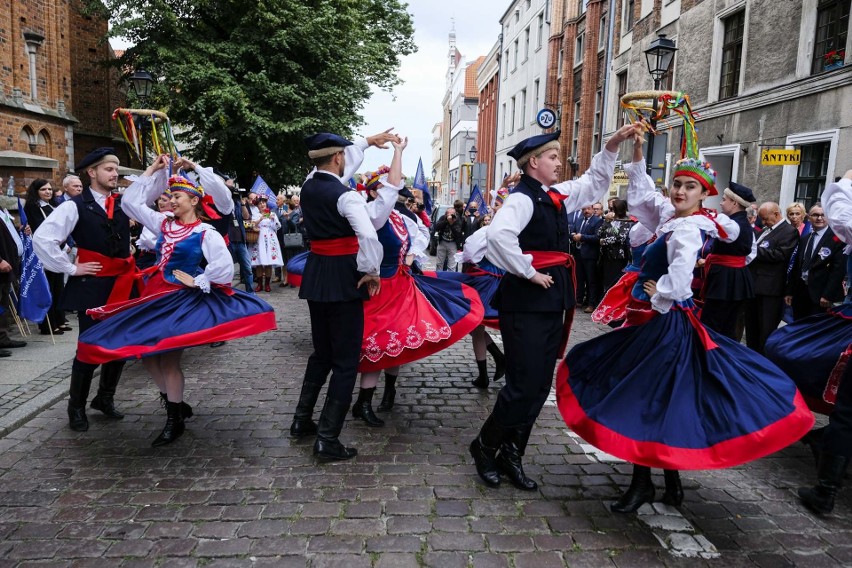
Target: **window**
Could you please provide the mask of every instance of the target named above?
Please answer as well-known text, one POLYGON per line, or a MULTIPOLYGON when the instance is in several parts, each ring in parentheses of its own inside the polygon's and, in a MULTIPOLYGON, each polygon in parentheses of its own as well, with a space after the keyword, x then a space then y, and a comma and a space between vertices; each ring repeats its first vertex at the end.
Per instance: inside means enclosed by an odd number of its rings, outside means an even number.
POLYGON ((601 141, 601 130, 602 94, 602 90, 597 90, 595 97, 595 105, 594 126, 593 135, 592 152, 596 152, 600 151, 601 141))
POLYGON ((537 49, 541 48, 543 44, 544 34, 544 15, 540 14, 538 17, 538 28, 537 45, 537 49))
POLYGON ((524 52, 524 62, 529 58, 530 42, 530 30, 528 27, 525 31, 524 52))
POLYGON ((622 12, 623 34, 631 30, 634 24, 635 0, 623 0, 622 8, 622 12))
POLYGON ((502 115, 501 121, 502 127, 501 138, 504 137, 507 132, 506 118, 506 114, 507 108, 506 103, 503 103, 502 108, 502 115))
POLYGON ((562 76, 563 69, 564 49, 560 49, 558 57, 558 71, 557 76, 560 77, 562 76))
POLYGON ((801 154, 801 161, 798 167, 794 199, 804 205, 807 211, 813 204, 818 201, 825 188, 831 142, 827 141, 814 144, 800 146, 801 154))
POLYGON ((514 50, 513 67, 513 71, 517 69, 518 64, 519 46, 519 40, 515 40, 514 43, 514 50))
POLYGON ((617 120, 616 129, 621 128, 625 122, 624 112, 620 105, 621 97, 627 93, 628 73, 626 70, 616 75, 617 89, 617 99, 616 103, 618 108, 617 115, 617 120))
POLYGON ((538 108, 540 97, 540 80, 536 79, 534 82, 534 86, 533 111, 534 115, 536 113, 538 108))
POLYGON ((522 89, 521 94, 521 106, 520 119, 519 130, 525 127, 527 112, 527 89, 522 89))
POLYGON ((574 118, 572 138, 572 147, 571 152, 572 156, 576 161, 577 155, 577 148, 579 136, 580 128, 580 111, 581 105, 578 99, 574 104, 574 118))
POLYGON ((850 11, 850 0, 820 0, 817 9, 817 17, 812 68, 812 73, 818 73, 826 70, 827 65, 832 68, 831 64, 839 62, 842 66, 845 54, 850 11), (833 54, 832 58, 826 58, 826 54, 833 54))
POLYGON ((578 0, 578 14, 581 15, 585 13, 586 11, 588 0, 578 0))
POLYGON ((516 97, 513 96, 510 101, 511 111, 511 116, 509 126, 509 133, 513 133, 516 121, 516 97))
POLYGON ((606 15, 601 17, 600 22, 599 36, 598 49, 603 49, 606 45, 608 38, 608 32, 607 19, 606 15))
POLYGON ((739 92, 739 88, 745 19, 745 12, 741 10, 725 19, 723 23, 724 30, 723 34, 722 57, 720 82, 719 99, 721 100, 737 96, 739 92))
POLYGON ((574 60, 574 64, 577 65, 582 63, 584 58, 584 47, 585 33, 581 33, 576 37, 575 44, 574 60))

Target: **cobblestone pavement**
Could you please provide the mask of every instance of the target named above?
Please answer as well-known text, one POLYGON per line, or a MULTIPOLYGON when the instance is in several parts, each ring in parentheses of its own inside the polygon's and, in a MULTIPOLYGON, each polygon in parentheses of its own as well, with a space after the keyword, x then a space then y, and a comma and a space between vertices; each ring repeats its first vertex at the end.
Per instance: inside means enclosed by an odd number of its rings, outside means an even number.
MULTIPOLYGON (((310 347, 307 308, 290 288, 264 295, 276 306, 280 330, 215 348, 197 348, 186 352, 187 400, 196 408, 185 435, 173 445, 158 449, 149 447, 165 420, 156 392, 139 364, 128 365, 117 399, 127 418, 111 423, 92 411, 90 432, 79 434, 68 430, 63 400, 0 439, 0 566, 223 566, 468 567, 789 566, 852 566, 852 489, 842 494, 833 515, 820 519, 802 510, 795 497, 795 487, 814 481, 811 455, 799 444, 752 464, 730 470, 682 473, 687 496, 680 512, 658 505, 635 515, 612 515, 607 507, 629 481, 629 465, 597 452, 568 433, 552 401, 542 411, 525 458, 528 474, 540 481, 539 492, 527 493, 505 486, 493 491, 479 483, 466 448, 495 401, 496 386, 483 393, 468 385, 475 371, 469 339, 403 372, 397 406, 386 418, 386 428, 373 429, 349 420, 341 438, 359 449, 359 457, 347 463, 316 465, 309 443, 290 441, 287 432, 310 347)), ((578 312, 572 342, 580 341, 606 331, 578 312)))

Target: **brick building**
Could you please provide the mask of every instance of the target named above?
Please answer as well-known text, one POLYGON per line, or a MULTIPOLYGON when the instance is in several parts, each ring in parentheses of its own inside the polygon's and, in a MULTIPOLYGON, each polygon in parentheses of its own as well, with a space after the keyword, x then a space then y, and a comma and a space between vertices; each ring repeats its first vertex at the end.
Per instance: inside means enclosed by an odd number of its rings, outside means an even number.
POLYGON ((14 189, 21 194, 33 179, 42 177, 59 182, 78 160, 96 146, 115 146, 117 151, 124 152, 123 144, 112 127, 111 113, 123 100, 117 71, 103 64, 115 56, 108 44, 101 41, 107 32, 107 20, 81 14, 81 0, 0 0, 0 142, 0 174, 6 182, 14 175, 14 189))
POLYGON ((500 50, 499 40, 491 50, 480 67, 477 74, 477 88, 479 92, 479 105, 477 119, 478 123, 477 128, 478 138, 476 163, 481 164, 480 170, 485 176, 480 185, 485 196, 486 202, 490 203, 490 190, 495 188, 500 183, 495 183, 495 159, 497 139, 497 115, 499 88, 500 50))

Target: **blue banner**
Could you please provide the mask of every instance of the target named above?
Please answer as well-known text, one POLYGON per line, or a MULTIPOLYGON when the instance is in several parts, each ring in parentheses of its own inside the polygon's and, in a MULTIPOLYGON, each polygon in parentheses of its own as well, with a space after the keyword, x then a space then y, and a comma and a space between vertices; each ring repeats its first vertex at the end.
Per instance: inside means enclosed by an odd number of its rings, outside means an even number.
POLYGON ((465 208, 466 211, 472 207, 476 207, 481 216, 487 214, 488 210, 483 196, 477 184, 476 186, 475 184, 471 192, 470 198, 465 208))
POLYGON ((431 215, 433 206, 431 193, 426 180, 421 158, 418 163, 418 165, 412 186, 413 188, 421 191, 423 196, 424 209, 427 215, 431 215))
POLYGON ((271 211, 277 208, 276 199, 277 196, 263 179, 262 177, 258 175, 253 184, 250 190, 251 193, 256 193, 258 196, 265 195, 267 198, 268 205, 271 211))
MULTIPOLYGON (((31 237, 22 233, 22 239, 24 250, 21 268, 21 276, 18 307, 17 308, 20 316, 30 321, 38 323, 44 320, 51 306, 52 300, 47 280, 41 262, 35 254, 33 249, 31 237)), ((52 326, 56 326, 59 322, 50 322, 52 326)), ((22 214, 22 222, 25 217, 22 214)))

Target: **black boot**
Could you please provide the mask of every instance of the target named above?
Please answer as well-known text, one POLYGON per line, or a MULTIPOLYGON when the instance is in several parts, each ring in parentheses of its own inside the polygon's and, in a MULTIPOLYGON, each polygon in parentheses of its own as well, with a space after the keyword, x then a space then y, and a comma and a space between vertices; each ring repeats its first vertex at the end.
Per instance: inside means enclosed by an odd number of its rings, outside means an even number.
POLYGON ((499 471, 508 478, 513 485, 519 489, 527 491, 537 491, 537 483, 525 475, 521 459, 524 454, 532 429, 531 425, 512 430, 508 438, 500 446, 500 450, 496 460, 499 471))
POLYGON ((352 411, 353 417, 362 419, 368 426, 375 427, 383 427, 386 423, 377 417, 374 412, 371 405, 373 395, 375 391, 375 387, 367 389, 363 388, 360 389, 358 398, 353 406, 352 411))
POLYGON ((395 386, 398 376, 385 372, 385 386, 382 399, 377 409, 379 412, 388 412, 393 408, 395 401, 396 390, 395 386))
POLYGON ((818 484, 813 487, 802 487, 798 489, 798 495, 806 507, 819 514, 829 514, 833 511, 836 494, 842 485, 842 480, 850 459, 849 457, 833 455, 822 451, 819 457, 819 466, 817 470, 818 484))
POLYGON ((124 365, 124 361, 115 361, 102 365, 98 392, 90 404, 91 408, 98 410, 108 417, 115 419, 123 419, 124 415, 115 408, 114 403, 114 397, 116 390, 124 365))
POLYGON ((814 429, 803 436, 800 440, 804 445, 808 446, 813 456, 815 467, 819 468, 819 461, 820 449, 822 446, 822 438, 827 426, 814 429))
POLYGON ((469 449, 476 466, 477 473, 488 487, 498 487, 500 483, 500 477, 496 457, 497 452, 508 433, 498 425, 492 414, 488 417, 479 434, 471 443, 469 449))
POLYGON ((321 460, 347 460, 357 455, 357 449, 345 447, 338 439, 343 426, 348 408, 348 403, 338 400, 333 400, 327 398, 319 419, 317 430, 317 438, 314 445, 313 453, 321 460))
POLYGON ((611 511, 619 513, 631 513, 635 511, 645 503, 650 503, 654 501, 655 491, 651 478, 651 472, 649 467, 634 464, 633 469, 633 474, 630 486, 626 492, 615 502, 610 507, 611 511))
POLYGON ((79 371, 72 370, 69 393, 68 409, 69 425, 73 431, 82 432, 87 431, 89 426, 85 410, 87 400, 93 375, 93 370, 79 371))
POLYGON ((165 427, 160 434, 152 443, 153 448, 169 444, 173 442, 183 434, 185 429, 184 420, 181 411, 182 409, 180 403, 167 402, 166 406, 167 414, 167 419, 165 427))
POLYGON ((315 406, 323 385, 322 383, 313 383, 305 382, 302 387, 299 400, 295 409, 293 421, 290 428, 290 433, 292 437, 299 438, 316 435, 317 431, 317 424, 312 420, 312 416, 315 406))
POLYGON ((476 361, 479 373, 477 377, 472 381, 473 386, 480 388, 487 388, 489 384, 489 380, 487 372, 487 364, 486 360, 478 360, 476 361))
POLYGON ((487 344, 487 351, 493 358, 495 362, 495 370, 493 380, 497 381, 503 377, 505 373, 505 356, 496 343, 490 342, 492 343, 487 344))
POLYGON ((672 470, 664 469, 665 491, 661 502, 667 505, 675 507, 682 505, 684 494, 678 470, 672 470))
MULTIPOLYGON (((191 406, 184 401, 180 402, 182 415, 185 420, 193 416, 193 410, 191 406)), ((160 392, 161 406, 165 408, 168 401, 167 394, 163 392, 160 392)))

